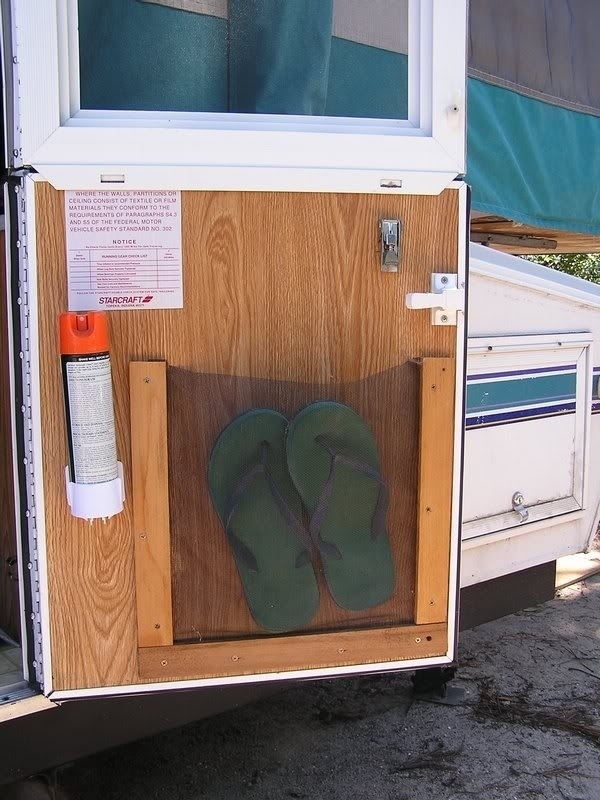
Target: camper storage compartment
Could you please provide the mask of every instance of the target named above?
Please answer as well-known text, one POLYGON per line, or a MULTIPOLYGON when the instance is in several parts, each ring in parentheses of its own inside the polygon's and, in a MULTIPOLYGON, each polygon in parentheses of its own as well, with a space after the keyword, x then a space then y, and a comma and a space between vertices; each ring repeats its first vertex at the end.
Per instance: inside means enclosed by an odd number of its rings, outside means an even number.
POLYGON ((587 452, 586 430, 590 423, 592 388, 591 333, 557 333, 520 336, 494 336, 469 339, 467 362, 465 480, 471 489, 465 495, 463 510, 463 540, 510 530, 517 534, 531 523, 543 520, 548 524, 553 520, 583 510, 587 452))

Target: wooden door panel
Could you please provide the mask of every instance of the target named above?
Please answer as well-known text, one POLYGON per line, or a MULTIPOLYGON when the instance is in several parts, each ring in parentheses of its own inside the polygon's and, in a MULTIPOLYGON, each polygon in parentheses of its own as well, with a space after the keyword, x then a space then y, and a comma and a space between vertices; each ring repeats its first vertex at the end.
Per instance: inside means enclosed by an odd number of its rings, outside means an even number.
MULTIPOLYGON (((290 416, 312 399, 337 399, 354 407, 371 425, 379 445, 383 473, 390 486, 392 501, 388 519, 397 575, 397 591, 380 608, 360 614, 341 613, 325 592, 311 631, 411 624, 414 619, 417 556, 420 372, 416 359, 455 357, 456 328, 431 326, 429 312, 405 309, 406 292, 428 291, 431 271, 456 271, 458 247, 458 192, 449 190, 438 196, 406 196, 200 192, 183 192, 184 309, 166 311, 118 311, 110 314, 113 373, 119 456, 125 468, 127 495, 131 499, 129 362, 156 359, 168 362, 169 490, 171 512, 174 638, 179 641, 218 640, 260 633, 248 613, 225 537, 206 494, 206 464, 217 433, 240 412, 256 406, 275 407, 290 416), (403 223, 402 259, 398 274, 380 272, 377 225, 381 217, 399 217, 403 223)), ((91 527, 68 515, 63 480, 66 452, 59 364, 56 351, 56 318, 67 306, 63 195, 44 184, 37 185, 38 250, 43 456, 54 680, 57 689, 144 682, 138 673, 131 501, 120 516, 91 527)))

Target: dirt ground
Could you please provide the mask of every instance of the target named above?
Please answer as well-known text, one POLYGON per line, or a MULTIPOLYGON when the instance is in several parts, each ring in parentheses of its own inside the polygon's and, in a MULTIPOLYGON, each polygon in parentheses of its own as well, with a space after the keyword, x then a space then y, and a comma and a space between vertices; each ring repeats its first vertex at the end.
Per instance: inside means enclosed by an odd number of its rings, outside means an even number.
POLYGON ((560 591, 554 601, 461 634, 459 671, 453 684, 465 690, 461 705, 450 706, 412 699, 410 677, 404 674, 304 683, 260 703, 83 760, 63 771, 59 780, 71 800, 183 800, 282 799, 309 800, 415 800, 478 797, 493 800, 544 798, 551 800, 600 800, 600 579, 599 575, 560 591))

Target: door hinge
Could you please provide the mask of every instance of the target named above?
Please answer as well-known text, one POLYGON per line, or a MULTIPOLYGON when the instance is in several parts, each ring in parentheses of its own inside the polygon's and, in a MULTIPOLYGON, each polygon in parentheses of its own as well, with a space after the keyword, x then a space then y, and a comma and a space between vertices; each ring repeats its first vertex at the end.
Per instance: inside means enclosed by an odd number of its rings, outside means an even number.
POLYGON ((431 309, 431 321, 433 325, 456 325, 458 312, 464 312, 465 306, 465 297, 464 284, 458 285, 458 275, 453 273, 432 273, 431 278, 431 292, 425 293, 407 293, 406 298, 406 306, 410 309, 431 309))

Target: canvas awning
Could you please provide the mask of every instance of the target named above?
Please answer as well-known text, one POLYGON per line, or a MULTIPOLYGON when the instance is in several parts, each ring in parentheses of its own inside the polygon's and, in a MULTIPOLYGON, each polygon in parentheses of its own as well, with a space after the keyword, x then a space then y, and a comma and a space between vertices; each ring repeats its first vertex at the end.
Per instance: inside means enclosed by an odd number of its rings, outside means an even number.
POLYGON ((490 216, 497 216, 536 228, 600 235, 600 49, 597 42, 600 25, 600 3, 594 0, 470 0, 468 108, 468 178, 473 190, 473 208, 490 216))

